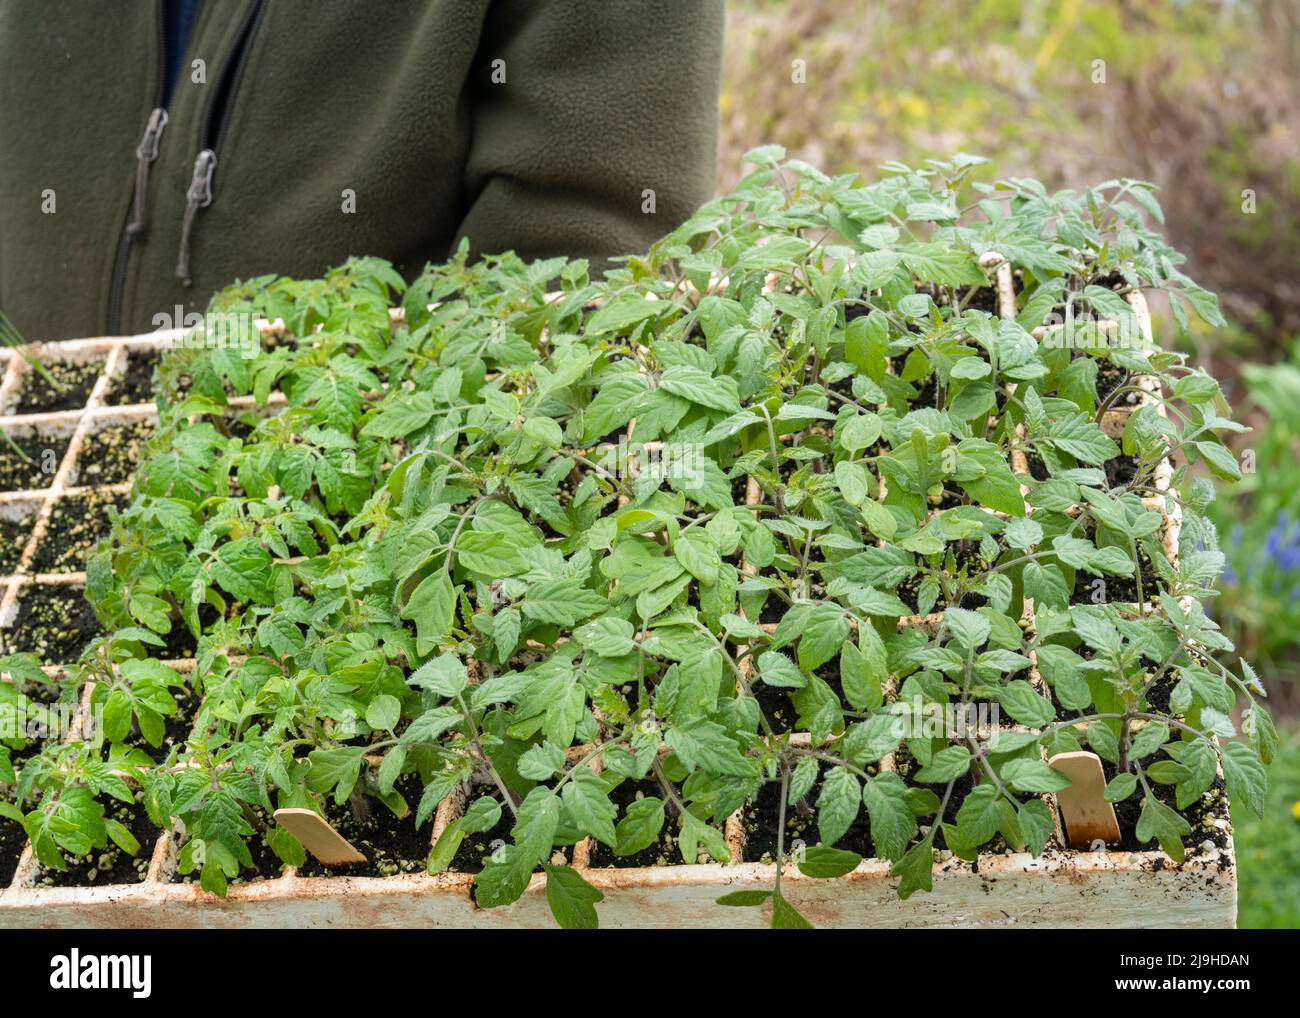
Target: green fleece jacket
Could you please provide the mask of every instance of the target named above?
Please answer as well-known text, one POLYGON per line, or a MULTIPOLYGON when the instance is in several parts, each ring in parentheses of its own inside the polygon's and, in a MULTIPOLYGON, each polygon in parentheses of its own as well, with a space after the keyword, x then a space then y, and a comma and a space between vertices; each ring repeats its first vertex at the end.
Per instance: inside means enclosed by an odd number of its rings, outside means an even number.
POLYGON ((213 292, 235 279, 267 273, 313 276, 353 255, 383 255, 411 278, 429 261, 443 261, 462 236, 479 252, 514 250, 526 258, 562 254, 595 259, 643 250, 713 192, 723 0, 204 0, 160 131, 164 60, 160 3, 147 1, 7 0, 0 8, 0 306, 30 341, 148 331, 178 306, 201 312, 213 292))

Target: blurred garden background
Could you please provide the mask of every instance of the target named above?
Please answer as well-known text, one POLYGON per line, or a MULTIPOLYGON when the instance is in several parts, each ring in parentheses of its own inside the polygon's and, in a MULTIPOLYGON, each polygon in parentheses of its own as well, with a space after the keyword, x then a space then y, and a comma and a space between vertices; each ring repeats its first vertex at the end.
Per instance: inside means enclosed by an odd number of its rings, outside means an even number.
POLYGON ((1138 177, 1158 184, 1171 242, 1188 255, 1187 273, 1220 296, 1229 329, 1193 331, 1189 354, 1223 381, 1237 417, 1254 427, 1237 449, 1246 479, 1221 493, 1215 514, 1228 563, 1215 616, 1266 681, 1282 744, 1270 772, 1271 808, 1266 821, 1234 807, 1241 882, 1240 926, 1300 927, 1300 1, 1285 0, 729 0, 718 188, 729 188, 742 173, 741 154, 757 144, 774 143, 829 172, 878 176, 874 167, 893 159, 914 164, 964 151, 993 159, 983 178, 1031 175, 1060 188, 1085 186, 1113 177, 1138 177))

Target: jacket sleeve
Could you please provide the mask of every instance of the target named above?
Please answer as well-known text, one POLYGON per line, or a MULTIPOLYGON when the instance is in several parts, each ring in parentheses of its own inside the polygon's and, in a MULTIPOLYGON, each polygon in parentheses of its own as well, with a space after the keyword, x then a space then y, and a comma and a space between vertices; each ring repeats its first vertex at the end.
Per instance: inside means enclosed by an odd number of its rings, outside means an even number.
POLYGON ((717 108, 724 16, 722 0, 495 0, 489 9, 468 91, 473 137, 464 175, 465 214, 457 237, 467 237, 475 254, 513 250, 526 259, 562 255, 591 258, 596 270, 607 256, 638 253, 676 226, 713 193, 717 138, 717 108))

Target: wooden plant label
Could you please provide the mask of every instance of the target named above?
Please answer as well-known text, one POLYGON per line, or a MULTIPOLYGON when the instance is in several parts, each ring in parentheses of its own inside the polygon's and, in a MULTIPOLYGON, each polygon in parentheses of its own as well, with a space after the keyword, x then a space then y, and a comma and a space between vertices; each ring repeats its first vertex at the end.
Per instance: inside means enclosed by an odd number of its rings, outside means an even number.
POLYGON ((1119 841, 1121 835, 1113 807, 1104 797, 1106 782, 1100 758, 1093 752, 1081 751, 1057 754, 1049 759, 1048 764, 1072 782, 1070 787, 1056 793, 1057 802, 1071 847, 1089 851, 1097 842, 1108 843, 1119 841))
POLYGON ((366 856, 361 853, 335 830, 326 820, 313 810, 302 808, 283 808, 275 811, 274 818, 293 834, 311 854, 326 866, 337 866, 368 861, 366 856))

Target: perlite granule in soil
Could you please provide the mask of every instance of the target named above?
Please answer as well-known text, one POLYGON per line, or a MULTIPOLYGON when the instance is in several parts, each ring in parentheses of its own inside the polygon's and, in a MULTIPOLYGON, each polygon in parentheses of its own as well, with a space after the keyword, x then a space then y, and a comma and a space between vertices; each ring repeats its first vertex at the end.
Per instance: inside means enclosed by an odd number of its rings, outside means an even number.
POLYGON ((47 585, 26 586, 20 595, 18 612, 13 627, 8 630, 0 630, 0 636, 7 652, 32 652, 48 663, 67 663, 76 661, 87 644, 102 631, 91 605, 85 601, 83 590, 79 587, 47 585))
POLYGON ((123 425, 113 425, 87 435, 79 455, 78 482, 81 486, 112 485, 125 483, 132 480, 140 459, 141 451, 155 430, 151 423, 141 421, 123 425))
POLYGON ((80 409, 85 405, 103 367, 102 362, 94 361, 84 363, 52 361, 43 365, 54 383, 30 366, 19 390, 18 414, 55 412, 80 409))
POLYGON ((104 849, 95 849, 87 856, 66 858, 69 867, 65 870, 42 867, 36 877, 37 886, 60 886, 65 887, 132 884, 142 882, 146 877, 155 846, 162 832, 150 819, 143 804, 142 793, 136 790, 134 803, 129 805, 113 798, 106 807, 104 819, 116 821, 128 830, 139 846, 133 855, 110 839, 104 849))
POLYGON ((122 512, 129 503, 129 496, 123 493, 101 492, 93 490, 82 495, 60 499, 55 505, 46 531, 38 546, 32 571, 39 573, 81 572, 85 570, 87 558, 97 542, 111 532, 110 506, 122 512))
POLYGON ((44 489, 50 486, 70 442, 70 436, 56 436, 37 432, 33 434, 0 436, 0 492, 44 489))

